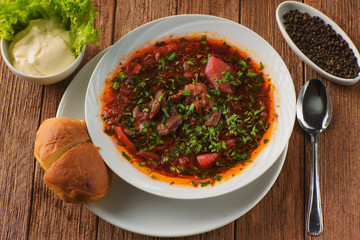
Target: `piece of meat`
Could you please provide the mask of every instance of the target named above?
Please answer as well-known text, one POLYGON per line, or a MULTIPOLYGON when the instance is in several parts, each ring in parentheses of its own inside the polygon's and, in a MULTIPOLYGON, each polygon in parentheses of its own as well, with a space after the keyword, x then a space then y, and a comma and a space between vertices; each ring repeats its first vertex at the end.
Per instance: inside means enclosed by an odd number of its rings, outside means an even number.
MULTIPOLYGON (((260 114, 262 120, 263 119, 265 122, 267 118, 268 120, 268 115, 267 111, 263 110, 260 114)), ((259 103, 262 108, 263 106, 265 110, 266 108, 265 104, 261 101, 259 103)))
POLYGON ((192 78, 194 75, 195 74, 189 71, 185 71, 184 73, 184 77, 188 78, 192 78))
POLYGON ((140 151, 137 152, 136 155, 144 159, 146 163, 146 166, 152 169, 157 167, 157 163, 155 162, 158 162, 160 158, 159 157, 156 153, 152 152, 149 152, 140 150, 140 151))
POLYGON ((133 68, 132 71, 134 74, 138 74, 140 71, 142 67, 138 62, 133 68))
POLYGON ((192 51, 197 51, 201 48, 201 44, 198 42, 192 42, 185 48, 185 52, 188 53, 190 53, 192 51))
POLYGON ((202 170, 205 169, 207 169, 213 166, 214 163, 220 159, 221 155, 220 153, 207 153, 209 154, 205 154, 197 155, 196 160, 197 167, 202 170))
POLYGON ((144 59, 144 65, 153 65, 159 60, 156 60, 155 55, 155 53, 151 52, 147 54, 144 59))
POLYGON ((221 115, 219 111, 214 111, 211 115, 209 119, 207 120, 205 124, 208 126, 213 127, 217 125, 220 119, 221 115))
POLYGON ((166 119, 165 125, 161 122, 158 123, 156 127, 157 131, 159 135, 164 136, 176 130, 182 123, 182 118, 178 116, 178 113, 174 106, 170 114, 170 117, 167 121, 166 119))
POLYGON ((175 43, 170 43, 163 46, 157 48, 159 49, 155 50, 161 54, 163 54, 167 52, 171 52, 175 50, 176 48, 177 50, 177 44, 175 43))
POLYGON ((115 126, 114 129, 115 134, 118 141, 124 145, 130 152, 134 152, 135 151, 135 147, 134 145, 128 138, 120 126, 115 126))
POLYGON ((151 106, 151 110, 150 112, 149 119, 153 119, 157 113, 158 113, 161 106, 165 106, 166 102, 165 101, 165 96, 163 96, 164 92, 164 90, 160 90, 156 93, 155 98, 151 101, 150 101, 149 105, 151 106), (159 101, 160 97, 162 99, 159 101))
POLYGON ((185 97, 182 92, 179 92, 170 96, 170 100, 175 103, 179 103, 185 99, 185 97))
POLYGON ((182 157, 178 159, 178 165, 184 167, 190 164, 190 158, 187 156, 183 157, 182 157))
POLYGON ((219 59, 213 56, 210 56, 208 60, 205 70, 205 73, 207 77, 207 81, 212 84, 215 88, 216 89, 226 94, 233 94, 234 92, 233 88, 231 86, 229 81, 223 82, 222 81, 219 88, 219 83, 214 80, 219 79, 221 79, 227 71, 228 72, 232 72, 232 70, 230 66, 226 63, 219 59))
POLYGON ((198 67, 196 66, 191 66, 186 62, 183 63, 184 73, 184 77, 188 78, 192 78, 198 70, 198 67))
POLYGON ((208 92, 205 84, 196 85, 194 84, 188 84, 184 86, 185 91, 187 88, 190 92, 191 96, 195 97, 199 96, 203 98, 204 97, 205 97, 204 95, 208 94, 208 92))
POLYGON ((230 107, 235 111, 241 111, 243 107, 242 104, 238 104, 238 102, 233 100, 229 100, 230 104, 229 107, 230 107))
MULTIPOLYGON (((140 72, 142 66, 141 66, 140 62, 142 61, 140 57, 137 57, 132 60, 131 60, 130 64, 126 67, 124 72, 126 72, 128 76, 133 76, 131 75, 136 74, 140 72)), ((130 80, 131 82, 131 79, 130 80)))
POLYGON ((141 110, 139 106, 136 106, 133 110, 133 116, 135 120, 147 118, 148 113, 141 110))
POLYGON ((125 127, 124 126, 123 131, 127 136, 131 136, 131 133, 127 127, 125 127))
POLYGON ((226 139, 228 140, 224 140, 227 150, 234 149, 236 145, 236 143, 235 139, 226 139))
POLYGON ((135 128, 136 129, 134 130, 141 131, 142 127, 144 123, 149 123, 149 112, 148 112, 141 110, 139 106, 136 106, 133 110, 134 124, 135 128))
POLYGON ((206 105, 206 101, 204 100, 198 100, 194 102, 194 107, 196 111, 197 112, 198 112, 201 117, 202 115, 202 111, 203 107, 207 106, 206 105))
POLYGON ((194 103, 194 106, 197 113, 202 117, 203 113, 207 114, 214 105, 214 101, 213 100, 208 98, 208 92, 206 87, 205 84, 196 85, 194 84, 189 84, 184 87, 184 90, 189 90, 190 94, 190 96, 186 96, 185 103, 188 104, 194 103))
POLYGON ((160 159, 158 155, 156 153, 152 152, 144 151, 141 150, 137 152, 136 155, 141 157, 145 159, 146 160, 150 160, 150 161, 154 160, 158 161, 160 159))
POLYGON ((177 44, 173 43, 174 44, 167 44, 163 46, 158 47, 155 51, 156 53, 155 52, 155 57, 156 61, 159 61, 162 55, 167 52, 171 52, 178 48, 177 44))

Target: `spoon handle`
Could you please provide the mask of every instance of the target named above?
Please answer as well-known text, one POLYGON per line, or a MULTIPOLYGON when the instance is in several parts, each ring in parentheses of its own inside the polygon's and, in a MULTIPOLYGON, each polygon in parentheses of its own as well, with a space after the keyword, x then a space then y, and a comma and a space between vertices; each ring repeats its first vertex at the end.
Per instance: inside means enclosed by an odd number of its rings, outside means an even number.
POLYGON ((321 206, 320 191, 319 185, 318 156, 318 148, 317 135, 311 135, 312 149, 312 164, 310 181, 309 202, 308 206, 307 223, 307 231, 312 235, 320 235, 323 230, 323 223, 321 206))

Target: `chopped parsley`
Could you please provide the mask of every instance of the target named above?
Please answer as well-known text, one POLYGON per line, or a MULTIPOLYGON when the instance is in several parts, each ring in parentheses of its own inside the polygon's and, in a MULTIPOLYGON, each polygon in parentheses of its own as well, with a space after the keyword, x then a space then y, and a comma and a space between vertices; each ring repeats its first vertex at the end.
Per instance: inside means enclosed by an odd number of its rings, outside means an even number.
POLYGON ((266 84, 266 79, 261 71, 265 66, 260 62, 259 67, 255 69, 250 58, 242 57, 240 52, 221 40, 210 40, 208 36, 202 35, 196 38, 182 38, 159 42, 146 50, 140 50, 134 59, 122 65, 119 73, 108 82, 108 87, 104 94, 103 111, 101 115, 106 126, 104 131, 115 139, 122 146, 129 145, 125 138, 134 145, 135 149, 121 152, 124 158, 141 166, 146 167, 151 177, 155 177, 154 173, 167 175, 173 177, 188 178, 192 185, 196 187, 204 187, 214 184, 223 180, 223 173, 230 169, 251 159, 251 154, 261 143, 267 144, 270 139, 263 139, 264 134, 268 131, 271 119, 277 116, 271 108, 269 91, 264 91, 266 84), (211 84, 205 71, 212 58, 217 58, 229 66, 226 71, 217 74, 214 80, 216 84, 211 84), (114 129, 120 125, 123 129, 125 136, 117 136, 114 129), (212 162, 210 167, 199 163, 198 156, 212 162), (223 93, 223 88, 232 88, 233 94, 223 93), (133 73, 133 66, 141 65, 141 70, 133 73), (143 151, 142 157, 135 155, 139 151, 143 151), (157 98, 159 91, 163 91, 161 95, 157 98), (166 53, 163 49, 169 49, 166 53))

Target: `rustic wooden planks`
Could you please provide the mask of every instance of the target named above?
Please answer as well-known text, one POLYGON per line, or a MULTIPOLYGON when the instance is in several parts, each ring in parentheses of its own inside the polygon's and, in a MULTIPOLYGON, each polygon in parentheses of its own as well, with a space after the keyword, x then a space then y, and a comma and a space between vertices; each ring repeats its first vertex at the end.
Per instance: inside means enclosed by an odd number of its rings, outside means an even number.
MULTIPOLYGON (((328 88, 332 98, 333 106, 333 117, 328 129, 319 136, 319 159, 320 181, 324 223, 324 233, 315 239, 358 239, 360 234, 359 213, 359 200, 360 178, 359 171, 360 167, 359 146, 359 117, 360 85, 356 84, 352 86, 341 86, 333 83, 315 73, 311 68, 307 67, 305 69, 306 79, 317 77, 323 81, 328 88)), ((307 0, 306 3, 320 10, 334 20, 347 34, 351 38, 359 50, 360 46, 360 28, 358 24, 359 20, 355 13, 360 11, 360 1, 338 1, 334 2, 307 0)), ((310 138, 306 137, 306 176, 305 180, 306 186, 306 195, 305 200, 307 200, 310 166, 310 138)), ((316 238, 306 235, 306 239, 314 239, 316 238)))
MULTIPOLYGON (((360 176, 358 172, 360 168, 359 146, 360 142, 358 135, 359 125, 360 84, 349 87, 339 86, 325 79, 303 64, 301 60, 294 54, 281 36, 275 20, 275 9, 282 0, 226 0, 161 0, 157 1, 145 0, 109 0, 105 1, 93 0, 99 12, 95 25, 100 31, 100 47, 93 44, 88 46, 82 66, 98 53, 138 26, 158 18, 178 14, 207 14, 223 17, 240 23, 256 32, 271 44, 284 60, 292 76, 297 94, 306 80, 315 77, 324 81, 332 95, 334 114, 330 127, 319 137, 321 193, 325 228, 324 233, 316 239, 358 239, 360 235, 360 221, 359 200, 360 176)), ((132 233, 114 226, 97 217, 84 206, 64 203, 45 187, 42 178, 44 172, 35 161, 33 155, 33 145, 36 131, 41 121, 54 116, 63 93, 75 74, 63 82, 48 86, 40 86, 27 83, 14 76, 1 58, 0 69, 0 101, 1 107, 0 130, 0 239, 135 239, 139 240, 160 239, 132 233)), ((238 220, 223 227, 200 235, 185 237, 180 239, 315 239, 305 232, 305 222, 308 194, 311 150, 310 139, 295 122, 294 131, 289 142, 289 150, 283 169, 273 187, 260 203, 238 220)), ((360 4, 359 0, 323 1, 305 0, 305 2, 325 13, 342 27, 353 40, 356 46, 360 49, 360 28, 358 22, 360 4)))
MULTIPOLYGON (((303 163, 303 133, 296 124, 294 131, 290 140, 288 152, 283 169, 273 187, 263 200, 248 213, 237 221, 237 234, 236 239, 300 239, 304 238, 304 225, 303 221, 304 217, 304 213, 303 190, 304 186, 303 181, 304 174, 303 163)), ((256 32, 271 44, 283 59, 286 64, 293 79, 297 94, 303 82, 302 63, 291 50, 285 42, 277 26, 275 15, 276 8, 282 1, 242 1, 241 6, 241 19, 240 23, 256 32)))
POLYGON ((26 237, 29 229, 29 221, 31 214, 32 194, 34 170, 33 151, 29 151, 32 147, 34 138, 38 124, 40 114, 39 110, 42 104, 42 87, 33 85, 20 80, 13 74, 9 72, 3 60, 0 66, 1 71, 0 76, 0 86, 1 90, 0 99, 1 104, 0 131, 0 230, 0 239, 15 239, 21 237, 26 237))

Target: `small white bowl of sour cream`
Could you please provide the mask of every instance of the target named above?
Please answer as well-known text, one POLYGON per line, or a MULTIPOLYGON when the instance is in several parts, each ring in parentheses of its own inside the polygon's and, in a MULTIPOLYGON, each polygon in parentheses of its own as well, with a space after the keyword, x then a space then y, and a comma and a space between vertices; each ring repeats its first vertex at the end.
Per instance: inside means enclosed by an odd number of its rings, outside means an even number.
MULTIPOLYGON (((6 40, 2 39, 1 40, 1 53, 2 57, 6 64, 15 75, 24 80, 32 83, 37 84, 46 85, 56 83, 63 80, 72 74, 77 68, 81 62, 84 56, 86 46, 83 47, 82 51, 78 57, 77 55, 77 57, 73 63, 63 70, 57 73, 51 75, 43 76, 35 76, 23 73, 14 67, 11 62, 9 54, 9 48, 10 42, 6 40)), ((58 60, 61 61, 61 59, 58 60)))

